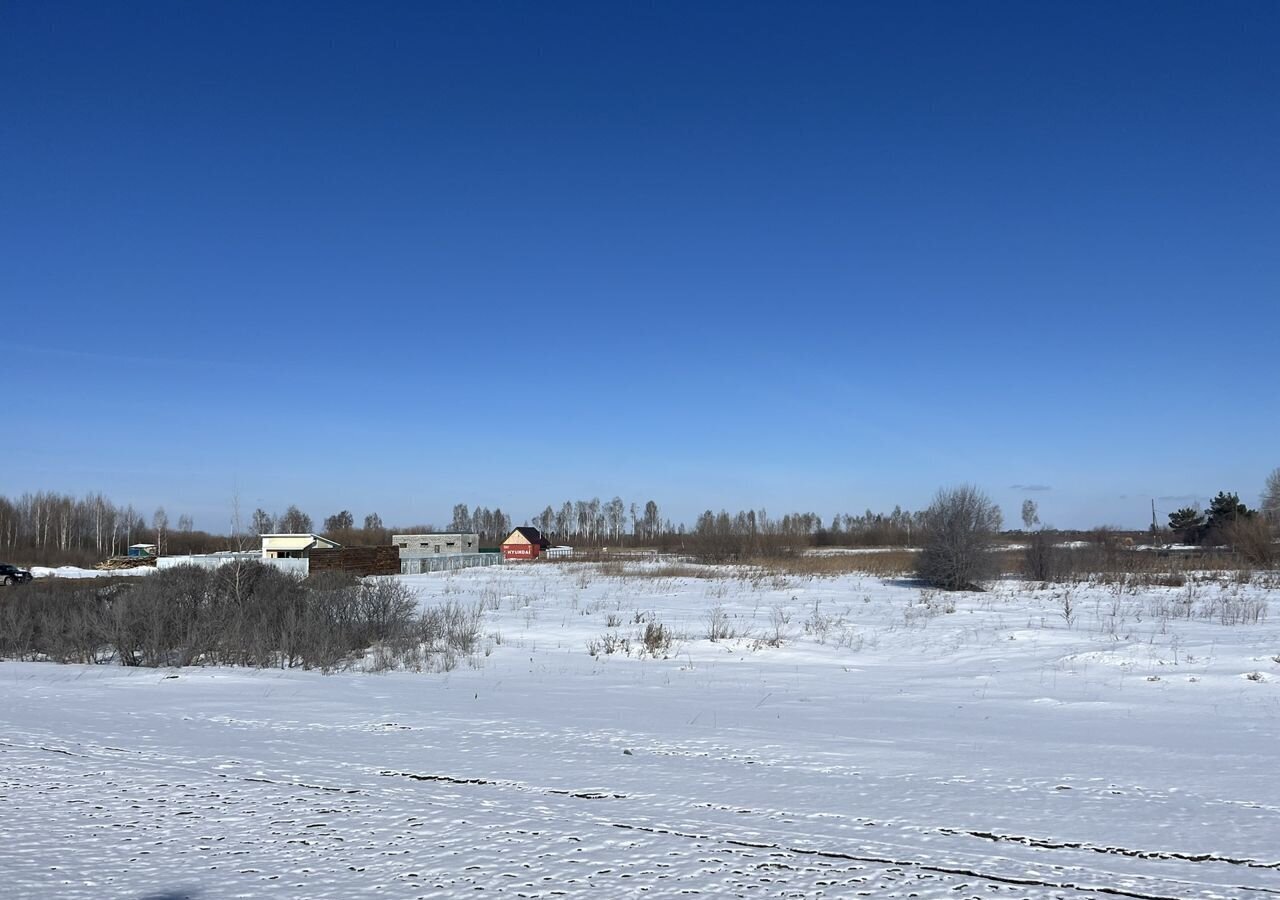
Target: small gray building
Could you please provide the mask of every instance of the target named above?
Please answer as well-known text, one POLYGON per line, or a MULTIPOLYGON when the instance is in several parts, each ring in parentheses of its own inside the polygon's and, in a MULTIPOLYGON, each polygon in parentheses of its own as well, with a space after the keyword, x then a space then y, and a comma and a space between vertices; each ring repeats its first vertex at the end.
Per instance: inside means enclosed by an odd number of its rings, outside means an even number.
POLYGON ((401 551, 401 559, 420 559, 432 556, 447 556, 452 553, 480 553, 480 534, 392 534, 392 541, 401 551))
POLYGON ((480 553, 480 539, 478 533, 432 533, 428 534, 398 534, 392 536, 392 542, 398 548, 402 574, 413 575, 501 563, 501 556, 496 553, 480 553))
POLYGON ((480 542, 478 533, 433 533, 431 534, 398 534, 392 536, 392 542, 400 549, 400 559, 418 558, 461 553, 479 553, 480 542))

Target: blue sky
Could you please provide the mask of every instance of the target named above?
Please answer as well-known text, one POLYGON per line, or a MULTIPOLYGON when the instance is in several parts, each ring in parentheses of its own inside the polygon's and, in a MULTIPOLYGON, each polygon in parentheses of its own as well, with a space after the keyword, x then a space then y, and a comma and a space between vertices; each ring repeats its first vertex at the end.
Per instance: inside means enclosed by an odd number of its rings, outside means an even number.
POLYGON ((1273 3, 573 4, 9 3, 0 8, 0 281, 7 344, 0 363, 10 424, 0 442, 0 493, 95 490, 221 531, 233 502, 275 510, 295 502, 318 519, 343 507, 397 522, 445 522, 453 502, 501 506, 518 520, 570 497, 655 499, 678 521, 707 508, 838 511, 924 506, 938 485, 973 481, 1001 502, 1011 525, 1026 495, 1057 526, 1137 525, 1190 499, 1235 489, 1251 504, 1280 458, 1280 6, 1273 3))

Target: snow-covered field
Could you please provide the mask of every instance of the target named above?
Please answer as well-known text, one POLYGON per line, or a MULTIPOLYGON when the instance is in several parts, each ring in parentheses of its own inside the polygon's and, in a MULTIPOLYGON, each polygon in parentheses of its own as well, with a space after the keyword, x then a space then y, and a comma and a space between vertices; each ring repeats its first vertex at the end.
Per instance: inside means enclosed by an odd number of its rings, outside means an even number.
POLYGON ((49 567, 41 566, 33 566, 29 568, 34 578, 85 578, 150 575, 157 571, 155 566, 139 566, 121 569, 109 570, 90 569, 72 566, 49 567))
POLYGON ((1273 589, 1224 583, 1122 591, 1107 586, 1040 589, 1009 582, 986 594, 938 595, 906 583, 858 575, 813 580, 725 573, 719 578, 607 576, 588 564, 511 566, 405 578, 427 603, 483 603, 485 636, 475 657, 444 673, 339 674, 218 669, 154 670, 0 662, 0 882, 9 897, 196 897, 639 896, 1050 898, 1259 898, 1280 895, 1280 610, 1273 589), (657 621, 677 636, 660 658, 644 652, 643 631, 657 621), (708 641, 711 628, 737 636, 708 641))

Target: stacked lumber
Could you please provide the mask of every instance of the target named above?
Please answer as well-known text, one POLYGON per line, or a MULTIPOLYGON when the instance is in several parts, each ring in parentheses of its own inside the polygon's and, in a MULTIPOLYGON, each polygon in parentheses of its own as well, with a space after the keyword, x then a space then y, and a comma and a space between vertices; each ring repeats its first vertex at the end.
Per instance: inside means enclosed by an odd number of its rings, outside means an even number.
POLYGON ((154 567, 156 563, 156 557, 141 557, 115 556, 97 564, 94 569, 108 571, 146 566, 154 567))
POLYGON ((346 547, 335 549, 313 549, 309 555, 309 570, 312 574, 323 571, 338 571, 362 577, 376 575, 395 575, 400 573, 399 548, 393 545, 384 546, 346 547))

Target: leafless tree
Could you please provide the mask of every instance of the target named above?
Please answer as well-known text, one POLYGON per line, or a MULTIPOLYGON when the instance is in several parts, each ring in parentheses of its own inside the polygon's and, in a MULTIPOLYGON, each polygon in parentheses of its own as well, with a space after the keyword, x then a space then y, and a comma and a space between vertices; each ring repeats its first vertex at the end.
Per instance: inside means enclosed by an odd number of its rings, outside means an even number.
POLYGON ((1054 535, 1043 529, 1028 534, 1023 554, 1026 576, 1032 580, 1042 582, 1052 582, 1058 574, 1061 567, 1061 554, 1056 546, 1054 535))
POLYGON ((313 526, 311 517, 293 505, 290 505, 285 512, 279 518, 276 524, 282 533, 291 534, 302 534, 311 533, 313 526))
POLYGON ((917 574, 927 582, 948 590, 965 590, 980 589, 982 583, 998 574, 996 555, 991 552, 994 537, 1002 525, 1001 509, 982 491, 971 484, 956 487, 940 489, 924 516, 925 531, 917 561, 917 574))
POLYGON ((266 534, 270 534, 274 532, 275 526, 274 518, 262 508, 257 508, 252 515, 250 525, 251 533, 256 536, 266 534))
POLYGON ((1036 525, 1040 523, 1037 504, 1034 500, 1028 498, 1022 503, 1021 515, 1025 530, 1029 531, 1036 525))
POLYGON ((465 503, 454 505, 450 527, 450 531, 457 533, 466 533, 474 531, 471 513, 465 503))
POLYGON ((1263 518, 1258 516, 1240 517, 1224 527, 1224 535, 1236 552, 1246 561, 1257 566, 1268 567, 1272 565, 1277 557, 1277 549, 1272 541, 1271 528, 1263 518))
POLYGON ((350 531, 354 526, 354 518, 352 514, 349 510, 343 510, 338 513, 327 517, 324 521, 324 529, 326 533, 350 531))
POLYGON ((156 534, 157 554, 164 555, 166 547, 166 543, 165 539, 168 526, 168 517, 163 507, 158 507, 155 511, 152 518, 152 526, 156 534))
POLYGON ((1276 468, 1267 477, 1261 500, 1261 512, 1268 523, 1273 527, 1280 527, 1280 468, 1276 468))

